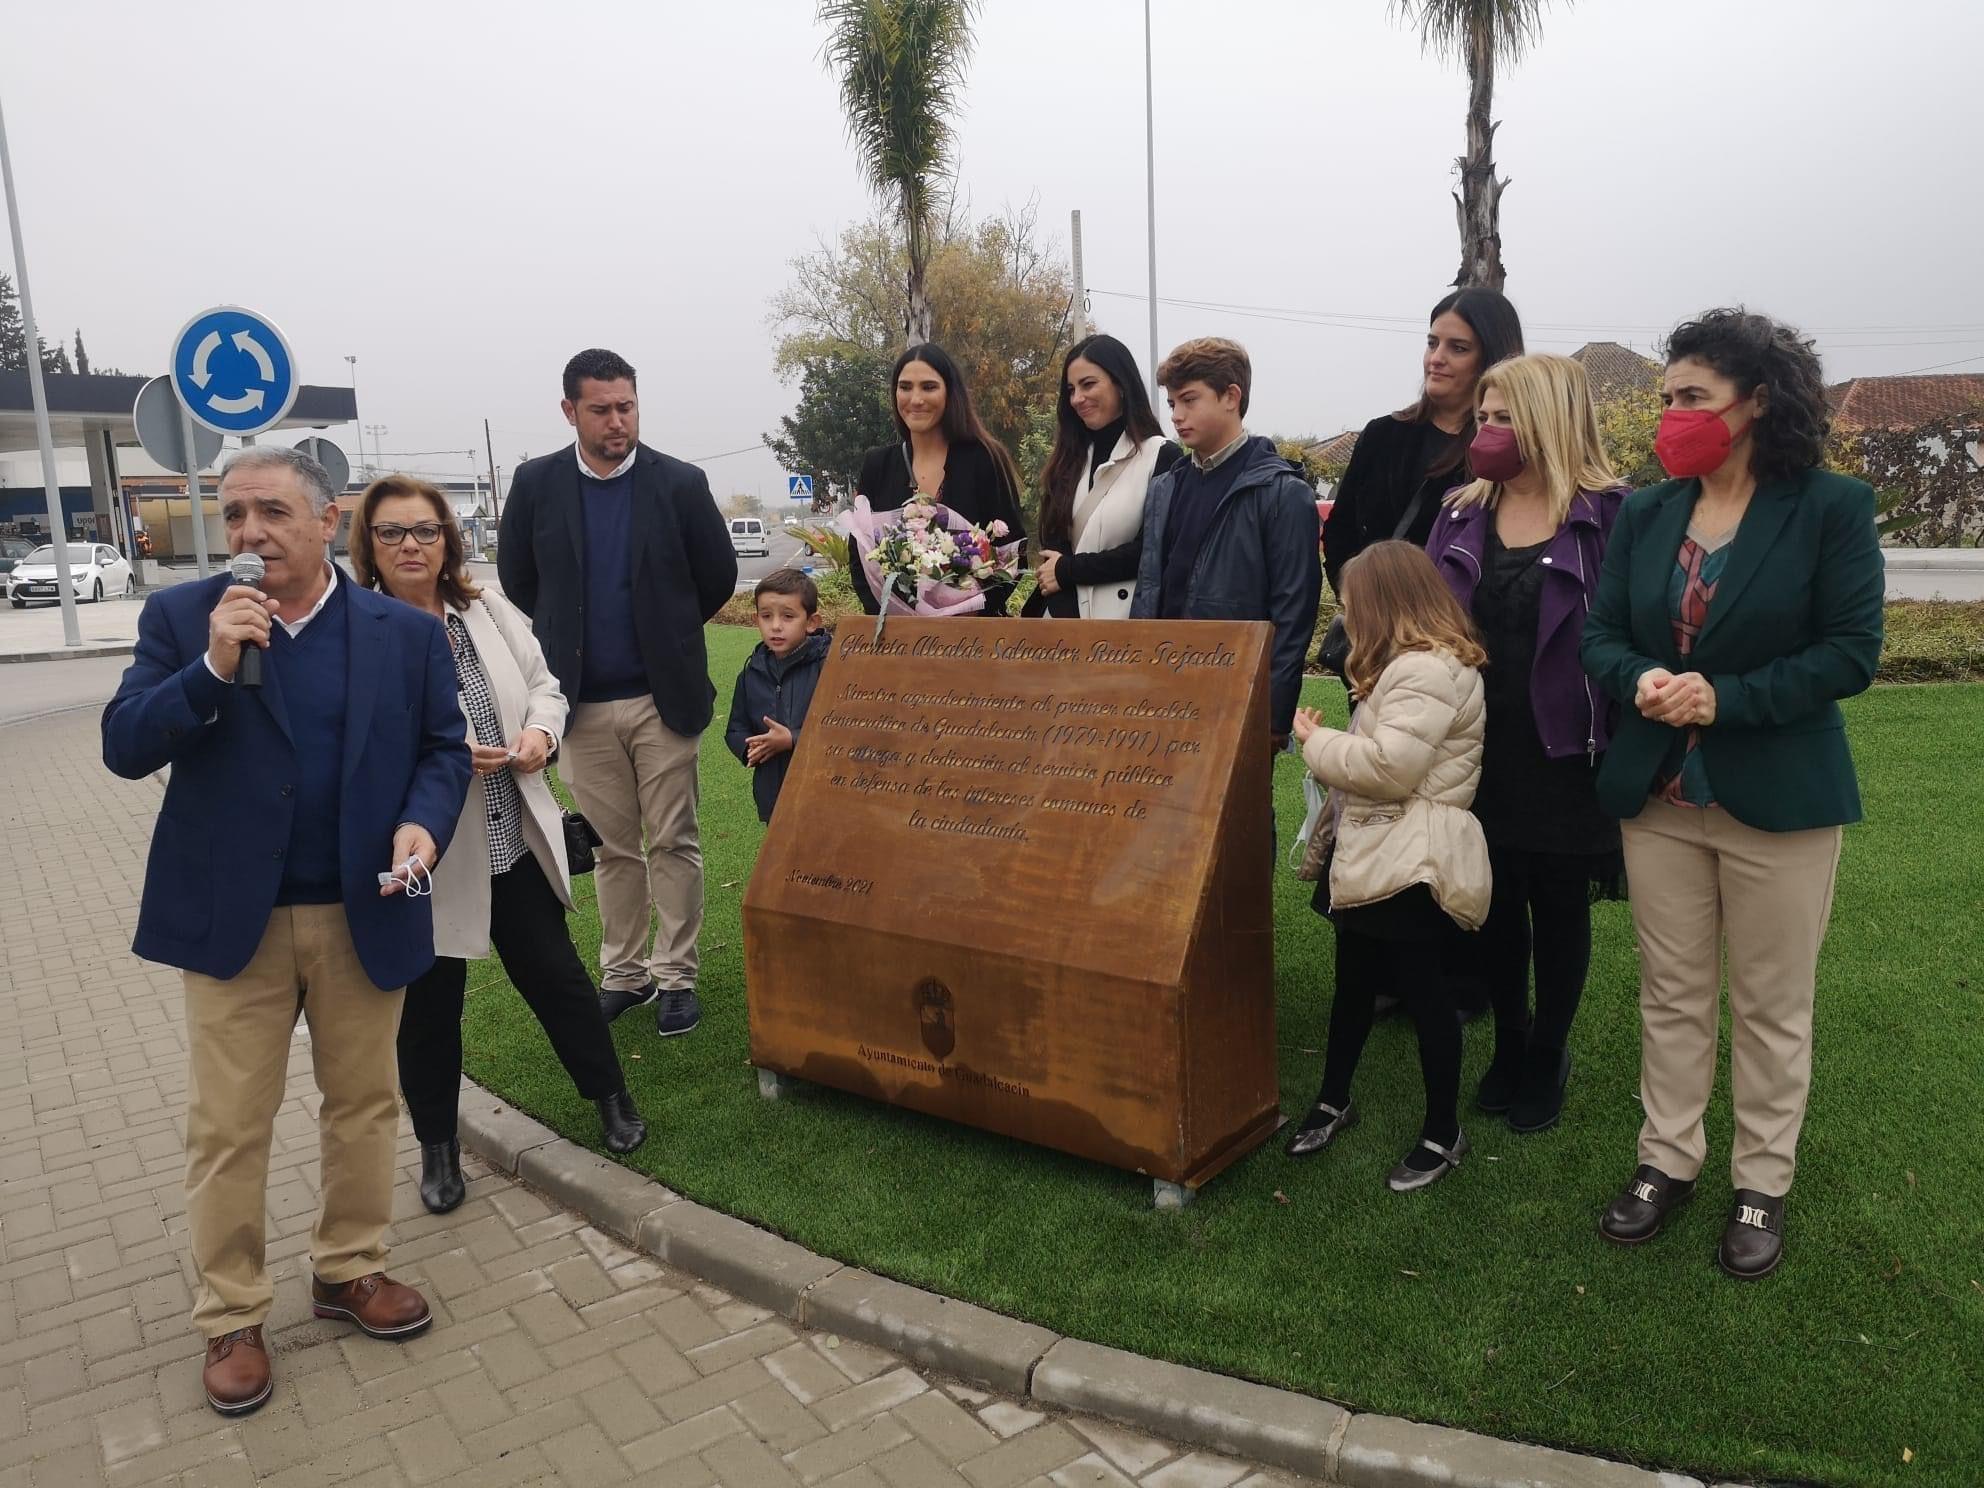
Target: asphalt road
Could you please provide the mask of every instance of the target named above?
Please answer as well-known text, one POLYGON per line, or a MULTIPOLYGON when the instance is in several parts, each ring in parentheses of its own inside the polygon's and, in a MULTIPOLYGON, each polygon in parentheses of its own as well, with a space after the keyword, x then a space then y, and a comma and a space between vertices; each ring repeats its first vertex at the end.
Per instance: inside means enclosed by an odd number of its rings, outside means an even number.
MULTIPOLYGON (((737 588, 748 590, 768 574, 782 567, 799 566, 809 555, 809 550, 787 529, 768 526, 768 545, 770 552, 768 557, 739 557, 737 588)), ((469 567, 472 576, 477 582, 500 590, 495 563, 471 563, 469 567)))

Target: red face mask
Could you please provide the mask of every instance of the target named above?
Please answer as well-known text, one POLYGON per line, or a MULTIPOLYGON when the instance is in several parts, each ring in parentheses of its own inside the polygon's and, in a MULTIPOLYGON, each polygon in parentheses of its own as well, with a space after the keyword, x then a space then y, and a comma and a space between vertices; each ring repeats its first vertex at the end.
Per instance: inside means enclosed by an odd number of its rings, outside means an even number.
POLYGON ((1526 465, 1514 428, 1502 425, 1482 424, 1470 446, 1469 461, 1472 472, 1477 478, 1497 483, 1507 482, 1520 474, 1526 465))
POLYGON ((1655 439, 1655 455, 1669 475, 1676 478, 1699 478, 1715 472, 1727 461, 1731 451, 1734 435, 1721 415, 1737 405, 1733 402, 1720 410, 1689 410, 1669 408, 1663 412, 1655 439))

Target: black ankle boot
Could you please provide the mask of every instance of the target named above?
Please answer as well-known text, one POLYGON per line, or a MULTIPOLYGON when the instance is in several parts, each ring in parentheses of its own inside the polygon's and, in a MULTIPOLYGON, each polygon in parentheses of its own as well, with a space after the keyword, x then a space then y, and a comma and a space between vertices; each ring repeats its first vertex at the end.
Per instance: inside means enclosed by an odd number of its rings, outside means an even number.
POLYGON ((611 1152, 620 1153, 632 1151, 644 1142, 648 1131, 646 1123, 634 1105, 630 1094, 624 1089, 595 1102, 601 1121, 606 1145, 611 1152))
POLYGON ((465 1184, 460 1165, 460 1148, 458 1139, 452 1138, 442 1142, 421 1144, 422 1174, 419 1186, 419 1193, 425 1207, 431 1212, 438 1214, 452 1211, 465 1200, 465 1184))
POLYGON ((1525 1059, 1521 1080, 1508 1113, 1509 1128, 1520 1133, 1540 1132, 1556 1124, 1562 1111, 1571 1064, 1568 1049, 1553 1049, 1532 1044, 1525 1059))
POLYGON ((1478 1086, 1476 1104, 1484 1112, 1499 1114, 1506 1112, 1514 1101, 1521 1082, 1528 1035, 1527 1025, 1507 1031, 1499 1022, 1496 1028, 1495 1053, 1478 1086))

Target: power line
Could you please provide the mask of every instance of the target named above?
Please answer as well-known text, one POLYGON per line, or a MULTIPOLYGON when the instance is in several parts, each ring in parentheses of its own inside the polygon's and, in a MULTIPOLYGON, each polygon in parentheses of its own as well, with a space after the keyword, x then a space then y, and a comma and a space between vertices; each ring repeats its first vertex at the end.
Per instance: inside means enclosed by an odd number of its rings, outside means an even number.
MULTIPOLYGON (((1421 334, 1425 323, 1423 316, 1405 316, 1189 299, 1161 296, 1158 302, 1175 307, 1226 312, 1255 318, 1288 320, 1292 323, 1321 324, 1347 329, 1392 330, 1403 333, 1421 334)), ((1956 334, 1957 339, 1941 342, 1860 343, 1866 345, 1972 344, 1984 336, 1963 337, 1958 333, 1973 332, 1984 333, 1984 324, 1946 324, 1938 325, 1891 325, 1804 327, 1810 333, 1830 336, 1914 332, 1956 334)), ((1642 323, 1595 323, 1530 321, 1525 324, 1536 329, 1586 333, 1616 331, 1640 331, 1657 334, 1673 329, 1671 324, 1642 323)), ((1145 302, 1146 294, 1091 288, 1088 293, 1145 302)))
POLYGON ((1934 371, 1949 367, 1965 365, 1976 362, 1984 361, 1984 355, 1976 356, 1915 369, 1896 375, 1915 375, 1919 373, 1934 371))
POLYGON ((688 463, 700 465, 711 461, 763 450, 765 446, 760 442, 752 445, 715 454, 692 458, 688 463))

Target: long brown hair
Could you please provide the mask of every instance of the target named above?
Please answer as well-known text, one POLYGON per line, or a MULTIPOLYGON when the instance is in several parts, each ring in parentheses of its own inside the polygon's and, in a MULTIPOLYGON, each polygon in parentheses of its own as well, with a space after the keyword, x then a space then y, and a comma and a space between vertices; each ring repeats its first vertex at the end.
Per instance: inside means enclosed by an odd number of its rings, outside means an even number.
MULTIPOLYGON (((1428 326, 1450 311, 1466 323, 1476 336, 1478 376, 1496 363, 1525 352, 1521 321, 1513 304, 1499 291, 1483 287, 1470 287, 1454 291, 1437 302, 1428 318, 1428 326)), ((1462 470, 1473 432, 1471 423, 1461 436, 1450 439, 1427 470, 1427 477, 1462 470)), ((1422 382, 1421 391, 1413 403, 1392 416, 1401 422, 1427 424, 1434 419, 1434 409, 1422 382)))
POLYGON ((1341 596, 1351 648, 1344 672, 1352 690, 1360 698, 1368 698, 1386 667, 1403 652, 1419 650, 1445 651, 1467 666, 1480 667, 1487 659, 1473 625, 1423 549, 1403 540, 1384 540, 1365 549, 1343 566, 1341 596))
POLYGON ((1043 495, 1040 526, 1042 534, 1070 534, 1077 495, 1089 473, 1092 435, 1071 404, 1070 368, 1075 359, 1087 360, 1109 378, 1119 394, 1126 435, 1137 448, 1162 432, 1130 348, 1115 337, 1098 333, 1083 339, 1071 348, 1064 360, 1057 403, 1055 440, 1042 477, 1043 495))
POLYGON ((452 609, 463 610, 482 592, 466 571, 465 545, 456 516, 438 487, 410 475, 392 474, 373 481, 362 493, 349 535, 349 552, 355 576, 362 585, 387 592, 377 558, 371 528, 374 511, 382 500, 398 497, 424 498, 435 513, 442 532, 444 555, 437 583, 440 596, 452 609))
POLYGON ((918 361, 934 369, 945 386, 946 399, 939 425, 948 447, 974 443, 984 448, 1017 507, 1021 499, 1021 484, 1014 460, 1002 442, 984 425, 974 408, 961 368, 945 350, 933 342, 923 342, 907 347, 896 359, 889 377, 890 406, 899 439, 907 446, 911 435, 896 405, 895 388, 905 366, 918 361))

